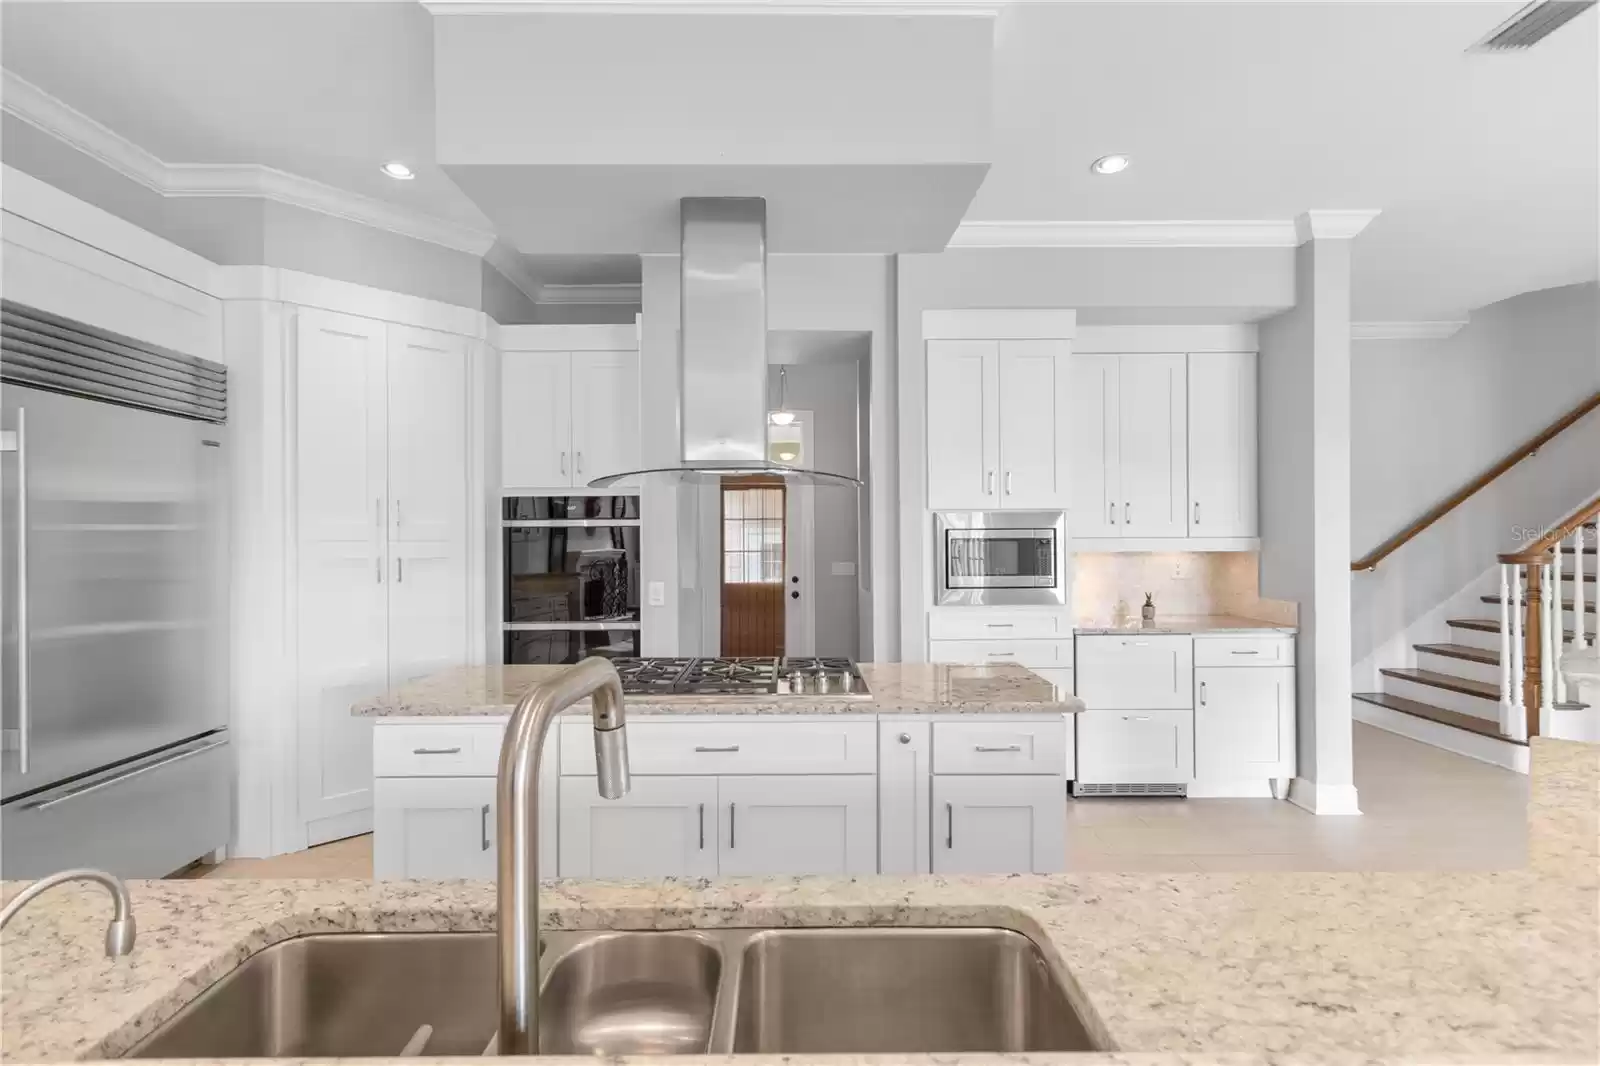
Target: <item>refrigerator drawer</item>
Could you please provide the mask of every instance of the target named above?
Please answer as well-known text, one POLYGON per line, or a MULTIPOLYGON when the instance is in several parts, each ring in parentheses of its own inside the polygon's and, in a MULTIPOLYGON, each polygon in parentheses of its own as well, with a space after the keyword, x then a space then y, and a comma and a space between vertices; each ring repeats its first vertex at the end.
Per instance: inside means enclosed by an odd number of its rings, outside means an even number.
POLYGON ((112 769, 6 803, 0 810, 0 860, 7 878, 32 878, 70 867, 94 866, 127 878, 162 878, 229 841, 232 816, 232 754, 225 729, 171 746, 112 769))

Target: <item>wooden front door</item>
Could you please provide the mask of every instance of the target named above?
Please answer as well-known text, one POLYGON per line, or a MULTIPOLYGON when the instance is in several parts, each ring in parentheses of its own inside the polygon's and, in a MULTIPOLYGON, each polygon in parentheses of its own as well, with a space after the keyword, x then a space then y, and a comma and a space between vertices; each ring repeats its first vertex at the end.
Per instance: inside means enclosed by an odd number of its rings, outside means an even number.
POLYGON ((722 593, 721 655, 727 656, 781 656, 784 652, 785 626, 785 488, 781 479, 753 478, 724 478, 721 495, 722 529, 721 559, 722 593))

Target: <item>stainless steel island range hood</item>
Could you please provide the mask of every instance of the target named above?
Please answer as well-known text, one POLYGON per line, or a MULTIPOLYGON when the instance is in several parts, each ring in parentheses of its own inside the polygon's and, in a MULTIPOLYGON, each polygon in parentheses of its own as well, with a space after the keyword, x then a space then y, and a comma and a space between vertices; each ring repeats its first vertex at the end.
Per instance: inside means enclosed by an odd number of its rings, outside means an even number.
POLYGON ((760 198, 683 198, 680 202, 681 248, 680 410, 681 462, 608 475, 591 481, 589 486, 603 489, 621 480, 644 475, 670 475, 689 480, 713 480, 726 476, 768 475, 799 483, 860 485, 853 477, 791 466, 772 461, 768 454, 766 269, 766 202, 760 198))

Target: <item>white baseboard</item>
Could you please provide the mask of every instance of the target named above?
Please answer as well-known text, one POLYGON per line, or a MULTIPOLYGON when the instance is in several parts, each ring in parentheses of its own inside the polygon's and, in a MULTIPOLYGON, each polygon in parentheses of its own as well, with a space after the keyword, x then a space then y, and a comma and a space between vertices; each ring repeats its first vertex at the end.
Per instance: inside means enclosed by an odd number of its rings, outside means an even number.
POLYGON ((1355 720, 1436 747, 1523 774, 1529 773, 1529 749, 1525 746, 1460 729, 1399 712, 1360 700, 1353 700, 1352 714, 1355 720))
POLYGON ((311 821, 306 825, 307 847, 312 847, 336 840, 371 832, 373 827, 373 814, 372 807, 362 809, 311 821))
POLYGON ((1288 801, 1318 816, 1360 816, 1357 791, 1354 785, 1319 784, 1314 781, 1296 776, 1291 782, 1288 801))
POLYGON ((1187 784, 1187 798, 1272 798, 1270 781, 1266 779, 1258 780, 1228 781, 1192 781, 1187 784))

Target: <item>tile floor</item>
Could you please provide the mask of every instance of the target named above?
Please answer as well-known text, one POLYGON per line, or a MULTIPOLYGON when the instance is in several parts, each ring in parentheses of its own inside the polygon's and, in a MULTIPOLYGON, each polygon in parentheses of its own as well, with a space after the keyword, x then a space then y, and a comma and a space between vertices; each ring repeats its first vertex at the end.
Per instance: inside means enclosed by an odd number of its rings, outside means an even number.
MULTIPOLYGON (((1356 818, 1317 818, 1288 803, 1257 800, 1068 799, 1068 869, 1072 871, 1128 872, 1371 871, 1510 868, 1525 865, 1527 848, 1526 814, 1528 778, 1357 723, 1354 736, 1355 775, 1363 816, 1356 818)), ((303 852, 269 859, 229 860, 217 866, 192 868, 181 876, 234 877, 371 877, 371 836, 367 835, 329 843, 303 852)))

